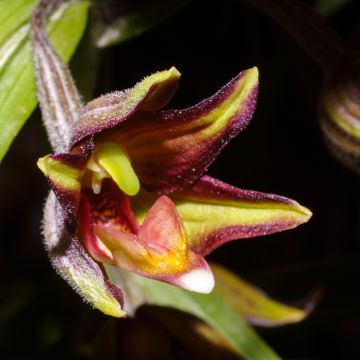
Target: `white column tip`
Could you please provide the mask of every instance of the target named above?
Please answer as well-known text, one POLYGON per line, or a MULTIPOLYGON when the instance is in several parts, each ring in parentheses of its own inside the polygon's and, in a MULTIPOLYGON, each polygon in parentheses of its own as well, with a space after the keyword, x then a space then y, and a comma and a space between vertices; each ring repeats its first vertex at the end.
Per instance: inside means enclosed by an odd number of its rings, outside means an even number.
POLYGON ((184 288, 191 291, 207 294, 211 292, 214 288, 215 282, 212 272, 210 270, 200 269, 195 269, 183 275, 179 278, 179 285, 184 288))

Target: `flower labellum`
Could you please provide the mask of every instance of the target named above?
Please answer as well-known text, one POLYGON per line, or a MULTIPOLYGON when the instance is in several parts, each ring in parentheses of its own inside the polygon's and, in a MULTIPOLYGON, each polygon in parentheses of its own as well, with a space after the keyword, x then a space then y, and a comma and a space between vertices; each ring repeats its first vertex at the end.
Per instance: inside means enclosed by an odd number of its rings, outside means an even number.
MULTIPOLYGON (((255 67, 242 72, 211 97, 189 108, 182 110, 161 110, 168 103, 176 90, 180 74, 174 67, 147 77, 132 88, 104 95, 79 108, 77 119, 73 124, 68 148, 64 151, 41 158, 37 164, 49 181, 58 202, 62 206, 65 226, 72 237, 70 243, 83 248, 81 255, 86 258, 96 274, 104 266, 131 271, 139 275, 161 281, 196 292, 208 293, 214 288, 214 277, 204 257, 218 247, 228 241, 268 234, 291 228, 307 221, 312 213, 294 201, 280 196, 239 189, 204 175, 208 168, 227 143, 247 126, 254 112, 258 87, 258 71, 255 67)), ((83 290, 84 282, 76 275, 69 280, 95 306, 106 313, 115 314, 83 290)), ((113 286, 104 276, 99 278, 99 283, 109 287, 113 286)), ((69 270, 60 267, 58 271, 66 278, 69 270)), ((76 274, 76 259, 70 260, 76 274)), ((114 316, 123 316, 122 309, 114 316)), ((120 310, 123 303, 119 300, 120 310)))

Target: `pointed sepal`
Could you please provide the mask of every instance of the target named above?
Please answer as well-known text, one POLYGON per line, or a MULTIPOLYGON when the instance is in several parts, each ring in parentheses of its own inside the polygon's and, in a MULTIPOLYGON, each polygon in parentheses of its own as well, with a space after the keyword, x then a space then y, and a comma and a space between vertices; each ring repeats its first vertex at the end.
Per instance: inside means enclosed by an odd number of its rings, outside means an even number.
POLYGON ((64 214, 68 224, 74 225, 75 217, 79 200, 81 188, 81 177, 84 171, 86 163, 86 159, 81 156, 70 154, 56 154, 52 155, 48 155, 38 160, 37 165, 46 177, 55 194, 64 210, 64 214))
POLYGON ((206 176, 198 181, 193 187, 180 193, 173 194, 173 199, 185 227, 189 243, 194 252, 203 256, 208 254, 221 245, 232 240, 265 235, 293 228, 307 221, 311 215, 310 211, 293 200, 276 195, 239 189, 213 178, 206 176))
POLYGON ((207 169, 228 142, 245 128, 249 122, 255 109, 258 87, 258 71, 255 67, 242 72, 214 95, 192 107, 182 110, 172 110, 149 113, 139 113, 130 121, 123 126, 112 138, 125 145, 132 160, 134 168, 139 177, 141 182, 148 190, 163 193, 178 191, 196 181, 207 169))
POLYGON ((77 238, 76 234, 70 235, 64 222, 63 210, 55 197, 52 191, 47 200, 44 211, 43 228, 44 240, 52 265, 60 276, 65 279, 74 290, 87 302, 104 313, 111 316, 118 317, 122 317, 126 315, 123 309, 123 299, 121 291, 118 286, 112 284, 108 281, 99 265, 84 251, 83 247, 77 238))
POLYGON ((155 73, 147 77, 132 88, 127 90, 114 92, 100 97, 90 102, 82 109, 79 120, 74 127, 72 133, 72 140, 71 142, 73 146, 88 137, 112 128, 120 124, 131 117, 136 111, 155 111, 165 106, 170 100, 176 90, 180 74, 176 68, 173 67, 168 70, 155 73))

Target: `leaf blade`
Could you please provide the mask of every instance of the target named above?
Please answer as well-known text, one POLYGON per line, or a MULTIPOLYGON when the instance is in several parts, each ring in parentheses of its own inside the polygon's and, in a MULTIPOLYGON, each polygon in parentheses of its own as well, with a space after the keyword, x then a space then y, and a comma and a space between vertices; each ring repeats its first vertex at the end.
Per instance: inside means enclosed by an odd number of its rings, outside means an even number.
POLYGON ((255 325, 268 327, 300 322, 306 318, 314 307, 317 301, 317 296, 312 296, 308 298, 303 308, 297 308, 286 305, 274 300, 245 281, 235 274, 219 265, 211 264, 212 269, 216 280, 216 287, 233 309, 237 313, 246 318, 249 323, 255 325))
POLYGON ((134 4, 131 2, 123 1, 121 5, 117 2, 110 2, 98 7, 100 10, 98 25, 96 31, 96 45, 101 48, 116 45, 129 40, 144 33, 161 23, 181 9, 187 4, 189 0, 159 0, 155 2, 138 1, 134 4), (107 16, 104 14, 113 14, 112 17, 116 17, 108 21, 104 20, 107 16))
MULTIPOLYGON (((0 162, 16 136, 30 115, 37 105, 34 77, 29 40, 24 43, 19 44, 11 59, 7 63, 3 73, 0 76, 0 162)), ((51 17, 48 30, 50 37, 55 49, 64 60, 68 61, 75 50, 84 30, 87 21, 88 3, 84 1, 78 1, 78 2, 67 4, 63 7, 51 17)))
POLYGON ((4 1, 0 2, 0 44, 2 45, 7 39, 12 34, 24 24, 26 23, 30 15, 32 8, 36 4, 36 0, 13 0, 11 1, 4 1))
POLYGON ((246 322, 231 309, 218 292, 214 291, 210 294, 206 295, 191 292, 153 280, 148 279, 129 273, 132 279, 140 288, 144 293, 149 303, 154 305, 167 306, 190 313, 200 318, 213 327, 227 339, 238 353, 240 353, 245 359, 254 360, 265 360, 280 359, 276 353, 270 348, 263 341, 246 322))

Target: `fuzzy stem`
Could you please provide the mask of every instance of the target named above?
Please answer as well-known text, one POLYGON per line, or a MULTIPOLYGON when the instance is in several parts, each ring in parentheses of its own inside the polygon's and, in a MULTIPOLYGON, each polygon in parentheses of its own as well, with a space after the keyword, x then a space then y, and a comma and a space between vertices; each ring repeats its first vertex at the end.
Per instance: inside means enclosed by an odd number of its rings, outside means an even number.
POLYGON ((55 152, 64 152, 69 149, 70 141, 71 128, 78 118, 79 110, 82 105, 80 96, 72 78, 71 73, 63 61, 54 50, 47 35, 44 18, 58 7, 65 3, 61 0, 42 0, 35 8, 31 17, 31 40, 33 51, 33 58, 36 70, 35 74, 38 92, 38 95, 43 121, 51 144, 55 152))

